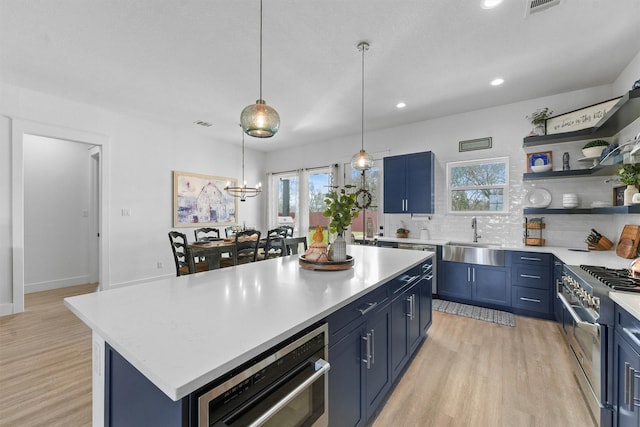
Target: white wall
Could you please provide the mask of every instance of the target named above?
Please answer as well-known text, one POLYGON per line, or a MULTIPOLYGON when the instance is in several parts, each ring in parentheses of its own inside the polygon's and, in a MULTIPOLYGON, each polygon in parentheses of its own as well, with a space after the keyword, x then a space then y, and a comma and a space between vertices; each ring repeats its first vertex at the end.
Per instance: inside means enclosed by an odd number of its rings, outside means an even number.
MULTIPOLYGON (((378 157, 430 150, 436 155, 435 183, 436 187, 436 212, 429 221, 425 218, 411 219, 410 215, 384 215, 385 235, 394 235, 395 229, 402 225, 412 230, 412 235, 418 237, 421 226, 428 228, 432 239, 471 239, 470 215, 446 214, 446 198, 445 168, 447 162, 504 156, 510 157, 510 188, 509 215, 484 215, 478 217, 479 231, 483 240, 511 244, 522 244, 523 228, 523 200, 528 191, 536 187, 544 188, 550 191, 553 199, 550 207, 561 207, 563 193, 575 192, 580 195, 583 207, 589 207, 593 200, 612 200, 612 186, 621 184, 605 183, 602 177, 592 178, 562 179, 522 182, 522 175, 526 168, 526 152, 553 151, 554 169, 562 169, 562 153, 569 151, 573 170, 589 166, 576 160, 582 157, 580 150, 585 141, 566 144, 557 144, 524 150, 522 146, 523 138, 532 130, 526 116, 538 108, 549 107, 559 114, 613 98, 627 92, 635 79, 640 77, 640 61, 637 57, 622 74, 637 77, 632 80, 621 75, 620 84, 603 86, 445 117, 365 134, 365 149, 371 153, 380 153, 378 157), (486 150, 458 153, 458 141, 492 136, 493 148, 486 150)), ((640 223, 640 215, 549 215, 543 218, 548 225, 543 234, 548 245, 585 247, 584 240, 590 229, 595 228, 616 242, 625 223, 640 223)), ((337 160, 346 161, 359 149, 360 135, 328 141, 319 146, 309 147, 303 146, 288 151, 286 156, 276 152, 267 155, 267 169, 272 172, 329 163, 337 160), (300 165, 300 159, 314 159, 306 161, 316 163, 300 165)), ((640 126, 640 120, 637 120, 616 138, 623 142, 628 139, 629 130, 640 126)), ((509 90, 508 83, 497 90, 509 90)))
MULTIPOLYGON (((172 170, 185 171, 240 179, 241 146, 216 142, 203 131, 190 124, 179 127, 109 111, 95 106, 87 105, 6 84, 0 84, 0 117, 0 138, 0 314, 6 313, 6 307, 12 302, 11 236, 11 117, 109 136, 111 157, 109 206, 109 216, 104 219, 110 226, 110 268, 111 285, 127 284, 176 274, 167 234, 172 228, 172 170), (131 209, 132 217, 120 216, 123 208, 131 209), (156 269, 157 261, 164 263, 164 268, 156 269)), ((238 220, 262 228, 264 197, 259 197, 239 204, 238 220)), ((264 153, 246 149, 246 178, 248 182, 265 181, 264 153)), ((193 228, 183 229, 192 237, 193 228)))
POLYGON ((25 212, 24 218, 25 276, 25 292, 31 292, 46 289, 88 283, 90 274, 89 268, 90 210, 90 159, 88 145, 30 135, 24 139, 24 176, 25 212))

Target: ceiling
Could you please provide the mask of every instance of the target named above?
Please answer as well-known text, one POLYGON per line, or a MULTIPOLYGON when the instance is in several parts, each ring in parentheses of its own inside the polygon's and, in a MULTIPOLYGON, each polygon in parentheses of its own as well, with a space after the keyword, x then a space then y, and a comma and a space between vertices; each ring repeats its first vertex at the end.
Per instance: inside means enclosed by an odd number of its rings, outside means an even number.
MULTIPOLYGON (((354 148, 360 147, 362 55, 355 46, 363 39, 372 45, 365 57, 365 132, 477 109, 611 83, 640 50, 640 0, 569 0, 525 18, 526 0, 508 0, 493 10, 482 10, 479 0, 264 0, 263 98, 281 114, 281 130, 271 139, 246 138, 246 146, 266 152, 354 134, 354 148), (488 83, 500 75, 506 82, 495 88, 488 83), (401 100, 408 105, 402 110, 394 106, 401 100)), ((197 128, 217 141, 240 144, 239 117, 241 110, 259 98, 259 0, 0 0, 0 79, 4 82, 134 115, 188 127, 197 119, 214 124, 210 128, 197 128)))

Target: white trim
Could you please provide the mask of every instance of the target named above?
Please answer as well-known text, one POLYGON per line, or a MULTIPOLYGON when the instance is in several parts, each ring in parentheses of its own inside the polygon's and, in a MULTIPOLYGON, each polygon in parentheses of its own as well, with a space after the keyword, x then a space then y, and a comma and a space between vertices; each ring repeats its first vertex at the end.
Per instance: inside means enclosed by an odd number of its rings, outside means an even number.
POLYGON ((97 333, 93 330, 92 335, 92 422, 92 427, 104 427, 105 411, 105 340, 97 333))
POLYGON ((4 316, 13 314, 13 304, 9 303, 2 303, 4 304, 0 304, 0 316, 4 316))
POLYGON ((67 278, 41 282, 25 284, 24 294, 36 292, 61 288, 91 283, 89 275, 83 275, 81 276, 71 277, 67 278))
POLYGON ((24 135, 34 135, 101 146, 101 165, 100 169, 101 189, 101 219, 100 262, 99 281, 101 290, 108 289, 109 285, 109 200, 110 188, 109 184, 110 158, 110 141, 108 136, 80 130, 72 129, 11 117, 12 125, 12 218, 13 296, 13 313, 24 312, 24 294, 25 290, 24 275, 24 135))

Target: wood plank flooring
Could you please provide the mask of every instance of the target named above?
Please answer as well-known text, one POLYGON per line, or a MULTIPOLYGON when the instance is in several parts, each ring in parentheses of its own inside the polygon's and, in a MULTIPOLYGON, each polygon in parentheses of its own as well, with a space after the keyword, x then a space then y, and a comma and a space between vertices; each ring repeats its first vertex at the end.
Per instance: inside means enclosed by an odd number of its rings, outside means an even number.
MULTIPOLYGON (((594 427, 571 371, 568 352, 556 323, 517 316, 517 327, 509 327, 434 311, 434 321, 427 340, 418 353, 374 422, 373 427, 407 426, 514 427, 594 427)), ((95 285, 85 285, 26 295, 27 312, 0 318, 0 427, 63 426, 91 426, 91 331, 65 307, 62 301, 64 297, 95 291, 95 285)))
POLYGON ((0 318, 0 427, 63 426, 70 427, 81 426, 91 426, 91 369, 91 330, 64 306, 63 298, 95 291, 96 285, 84 285, 24 295, 26 312, 0 318))

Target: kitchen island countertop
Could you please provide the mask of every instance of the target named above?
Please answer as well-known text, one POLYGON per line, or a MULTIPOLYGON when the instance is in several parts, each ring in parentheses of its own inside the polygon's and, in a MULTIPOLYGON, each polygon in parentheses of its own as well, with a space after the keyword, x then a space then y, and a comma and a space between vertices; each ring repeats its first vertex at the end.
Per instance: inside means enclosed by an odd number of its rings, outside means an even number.
POLYGON ((348 247, 347 253, 354 257, 354 267, 343 271, 311 271, 300 268, 295 255, 185 276, 163 279, 143 284, 64 299, 65 305, 94 331, 169 397, 178 400, 289 337, 433 256, 432 252, 410 251, 353 245, 348 247))

